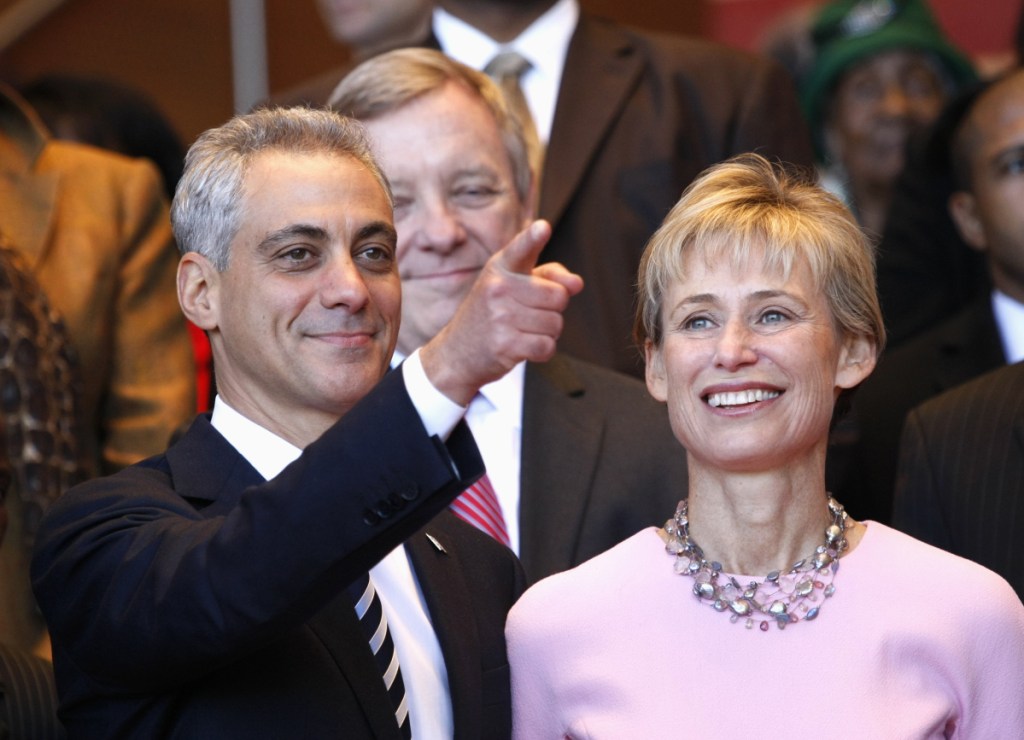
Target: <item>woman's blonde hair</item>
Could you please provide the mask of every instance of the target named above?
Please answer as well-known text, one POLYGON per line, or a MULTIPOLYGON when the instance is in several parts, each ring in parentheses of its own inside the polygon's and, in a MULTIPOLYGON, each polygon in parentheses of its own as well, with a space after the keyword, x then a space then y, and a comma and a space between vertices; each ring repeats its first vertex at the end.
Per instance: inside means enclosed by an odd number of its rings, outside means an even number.
POLYGON ((724 258, 741 267, 754 257, 764 260, 765 267, 788 276, 798 260, 806 261, 817 288, 825 294, 834 321, 842 336, 867 337, 874 342, 877 356, 885 342, 885 330, 876 291, 873 248, 848 210, 839 201, 807 178, 755 154, 745 154, 707 169, 687 189, 647 245, 641 261, 638 278, 638 303, 633 334, 641 347, 648 341, 659 347, 663 337, 661 311, 666 292, 674 282, 684 279, 690 256, 702 257, 708 265, 724 258))

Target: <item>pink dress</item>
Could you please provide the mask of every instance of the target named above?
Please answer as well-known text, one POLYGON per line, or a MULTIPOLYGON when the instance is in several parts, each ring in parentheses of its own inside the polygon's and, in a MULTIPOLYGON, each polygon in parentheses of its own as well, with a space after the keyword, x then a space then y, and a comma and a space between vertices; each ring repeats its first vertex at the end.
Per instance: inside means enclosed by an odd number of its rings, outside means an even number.
POLYGON ((600 738, 605 739, 778 737, 843 739, 1024 738, 1024 606, 1004 579, 978 565, 925 544, 881 524, 870 522, 860 545, 840 562, 835 595, 824 603, 818 619, 764 632, 731 621, 692 595, 692 579, 677 574, 656 529, 649 528, 573 570, 547 578, 528 590, 510 613, 506 630, 512 674, 513 736, 522 740, 558 738, 600 738))

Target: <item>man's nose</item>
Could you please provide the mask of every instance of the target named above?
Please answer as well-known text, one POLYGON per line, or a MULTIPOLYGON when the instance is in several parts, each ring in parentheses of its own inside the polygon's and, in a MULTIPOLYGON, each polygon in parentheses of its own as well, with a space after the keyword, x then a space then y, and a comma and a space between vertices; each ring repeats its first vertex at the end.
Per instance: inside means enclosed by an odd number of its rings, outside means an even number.
POLYGON ((443 198, 437 198, 423 203, 418 210, 416 229, 419 235, 418 244, 421 248, 428 249, 443 254, 449 254, 466 240, 466 232, 457 210, 443 198))
POLYGON ((891 82, 885 86, 882 97, 880 101, 880 107, 882 112, 887 115, 894 118, 901 118, 906 117, 909 113, 911 105, 910 97, 902 85, 896 82, 891 82))
POLYGON ((331 259, 326 266, 323 276, 321 291, 321 303, 326 307, 331 308, 341 306, 347 307, 353 314, 359 311, 369 302, 369 292, 362 273, 357 267, 350 254, 344 252, 331 259))

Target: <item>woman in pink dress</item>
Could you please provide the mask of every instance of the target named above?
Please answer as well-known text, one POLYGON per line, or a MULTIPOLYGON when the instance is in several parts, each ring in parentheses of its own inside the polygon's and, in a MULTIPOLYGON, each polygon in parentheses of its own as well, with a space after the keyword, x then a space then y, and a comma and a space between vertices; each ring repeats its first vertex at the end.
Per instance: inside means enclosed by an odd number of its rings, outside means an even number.
POLYGON ((1024 606, 1004 580, 982 567, 927 545, 876 522, 856 522, 826 491, 824 470, 829 429, 836 402, 871 373, 885 338, 875 290, 872 250, 847 210, 829 194, 753 154, 713 167, 692 184, 648 245, 640 268, 637 334, 646 354, 648 388, 666 407, 689 464, 689 487, 664 529, 649 528, 573 570, 546 579, 529 590, 511 612, 507 624, 516 738, 726 738, 761 735, 801 738, 1024 738, 1024 606))

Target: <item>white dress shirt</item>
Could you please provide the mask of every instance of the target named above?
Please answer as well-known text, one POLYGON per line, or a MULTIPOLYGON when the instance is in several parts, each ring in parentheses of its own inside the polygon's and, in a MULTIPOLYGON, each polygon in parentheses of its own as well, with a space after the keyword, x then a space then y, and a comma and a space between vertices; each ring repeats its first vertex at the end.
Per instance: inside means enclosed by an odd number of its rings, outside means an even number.
POLYGON ((1009 365, 1024 361, 1024 304, 1020 303, 998 290, 994 290, 992 297, 993 312, 1000 332, 1003 348, 1009 365))
MULTIPOLYGON (((391 551, 384 559, 369 571, 386 616, 398 656, 405 685, 411 724, 415 736, 425 738, 451 738, 455 731, 446 668, 421 590, 403 546, 391 551)), ((211 425, 267 480, 274 478, 289 464, 301 455, 301 450, 237 412, 219 396, 215 399, 211 425)), ((428 432, 446 439, 466 410, 450 401, 428 381, 417 352, 406 361, 403 376, 408 393, 428 432)))
POLYGON ((481 71, 498 53, 514 50, 532 64, 531 69, 522 75, 520 83, 535 123, 539 138, 546 145, 550 137, 557 99, 569 43, 578 23, 580 11, 578 0, 560 0, 511 42, 500 44, 478 30, 440 8, 434 8, 433 31, 445 53, 456 60, 481 71))

